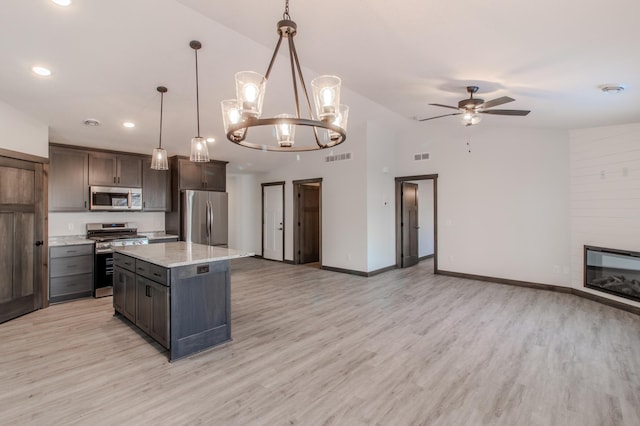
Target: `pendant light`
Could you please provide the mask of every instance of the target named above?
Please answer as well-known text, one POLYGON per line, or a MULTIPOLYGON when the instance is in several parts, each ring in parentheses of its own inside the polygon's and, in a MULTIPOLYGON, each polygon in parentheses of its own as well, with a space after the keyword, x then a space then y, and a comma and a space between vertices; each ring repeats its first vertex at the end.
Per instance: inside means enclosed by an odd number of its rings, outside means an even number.
POLYGON ((201 137, 200 132, 199 96, 198 77, 198 51, 202 46, 199 41, 194 40, 190 42, 190 47, 194 49, 195 55, 196 86, 196 99, 197 121, 197 135, 193 138, 191 142, 190 161, 195 162, 209 162, 209 154, 207 144, 205 138, 201 137))
POLYGON ((168 170, 168 161, 167 154, 166 150, 162 148, 162 130, 163 108, 163 95, 169 90, 163 86, 158 86, 157 90, 161 95, 160 119, 159 148, 154 148, 152 156, 151 169, 160 170, 168 170))
POLYGON ((264 76, 252 71, 244 71, 236 73, 236 99, 225 100, 221 102, 224 128, 228 140, 238 145, 250 148, 271 151, 312 151, 336 146, 345 141, 348 112, 348 106, 340 104, 340 78, 328 75, 318 77, 311 82, 313 96, 316 112, 314 117, 310 100, 293 39, 297 32, 297 25, 289 16, 289 0, 286 0, 283 18, 277 24, 277 32, 279 36, 273 55, 264 76), (295 114, 280 114, 272 118, 261 118, 262 106, 265 97, 266 85, 283 39, 287 39, 293 86, 293 95, 295 102, 295 114), (246 140, 249 127, 274 126, 278 144, 253 143, 246 140), (298 125, 312 128, 315 143, 308 145, 295 144, 295 129, 298 125), (298 91, 298 81, 308 110, 308 118, 303 118, 300 109, 300 97, 298 91))

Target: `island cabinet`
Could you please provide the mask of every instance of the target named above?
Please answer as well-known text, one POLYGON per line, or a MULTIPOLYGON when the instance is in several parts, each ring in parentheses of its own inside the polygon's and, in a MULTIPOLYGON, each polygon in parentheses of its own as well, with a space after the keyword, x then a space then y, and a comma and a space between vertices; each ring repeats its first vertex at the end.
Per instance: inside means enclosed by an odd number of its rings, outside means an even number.
POLYGON ((88 152, 82 150, 51 146, 49 153, 49 211, 55 212, 74 211, 85 211, 89 209, 88 168, 88 152))
POLYGON ((230 283, 229 258, 249 256, 230 249, 179 242, 117 248, 114 257, 114 292, 113 303, 116 314, 120 314, 169 350, 170 361, 185 357, 225 342, 231 340, 230 283))
POLYGON ((91 152, 89 155, 89 184, 99 186, 113 186, 139 188, 142 186, 142 157, 131 155, 125 155, 97 152, 91 152))

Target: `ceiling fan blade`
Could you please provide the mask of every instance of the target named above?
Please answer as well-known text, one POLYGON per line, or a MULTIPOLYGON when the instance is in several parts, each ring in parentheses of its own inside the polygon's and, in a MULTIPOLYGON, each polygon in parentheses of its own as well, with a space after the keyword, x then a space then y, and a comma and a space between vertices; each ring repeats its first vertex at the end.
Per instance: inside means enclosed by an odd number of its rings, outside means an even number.
POLYGON ((443 117, 458 115, 462 114, 459 112, 460 113, 455 113, 442 115, 438 116, 421 119, 417 119, 417 121, 426 121, 435 119, 443 117))
POLYGON ((488 110, 480 111, 480 113, 497 115, 516 116, 525 116, 529 114, 531 112, 528 110, 514 110, 498 109, 494 109, 492 110, 488 110))
POLYGON ((484 108, 489 108, 507 103, 515 101, 515 99, 505 96, 498 98, 486 102, 482 104, 483 109, 484 108))
POLYGON ((454 109, 458 110, 459 108, 457 107, 440 104, 436 104, 432 103, 428 105, 435 106, 437 106, 447 108, 454 109))

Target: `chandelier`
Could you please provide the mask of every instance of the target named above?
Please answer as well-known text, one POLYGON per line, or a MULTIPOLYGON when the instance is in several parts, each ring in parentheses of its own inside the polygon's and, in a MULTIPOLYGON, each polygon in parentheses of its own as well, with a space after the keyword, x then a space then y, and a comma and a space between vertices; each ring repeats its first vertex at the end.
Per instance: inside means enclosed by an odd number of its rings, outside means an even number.
POLYGON ((289 0, 286 1, 283 17, 277 24, 277 32, 279 36, 273 55, 264 76, 254 71, 244 71, 236 73, 236 99, 225 100, 221 102, 224 128, 229 141, 245 147, 269 151, 289 151, 294 152, 318 150, 336 146, 345 141, 349 107, 340 103, 340 93, 341 79, 335 76, 325 75, 315 78, 311 83, 316 112, 313 116, 311 103, 293 39, 297 32, 297 26, 289 14, 289 0), (283 39, 287 39, 293 86, 296 114, 280 114, 270 118, 261 118, 262 108, 266 89, 266 85, 283 39), (253 143, 246 140, 250 127, 274 126, 278 144, 253 143), (295 132, 298 125, 312 128, 315 144, 295 146, 295 132), (307 118, 302 118, 298 82, 304 97, 308 113, 307 118))

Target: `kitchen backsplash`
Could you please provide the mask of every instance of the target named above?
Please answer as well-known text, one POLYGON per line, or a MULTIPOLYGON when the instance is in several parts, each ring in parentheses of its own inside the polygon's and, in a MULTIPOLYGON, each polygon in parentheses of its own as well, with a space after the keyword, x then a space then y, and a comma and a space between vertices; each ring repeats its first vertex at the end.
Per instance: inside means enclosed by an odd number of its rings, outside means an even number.
POLYGON ((86 223, 136 222, 139 232, 144 232, 161 231, 165 230, 165 212, 81 212, 71 213, 49 212, 49 236, 54 237, 61 236, 82 235, 86 235, 86 223))

